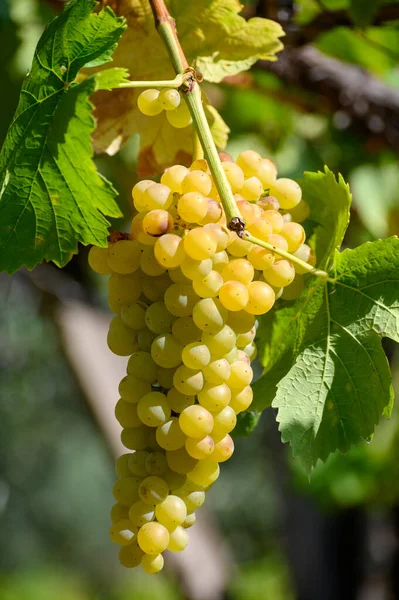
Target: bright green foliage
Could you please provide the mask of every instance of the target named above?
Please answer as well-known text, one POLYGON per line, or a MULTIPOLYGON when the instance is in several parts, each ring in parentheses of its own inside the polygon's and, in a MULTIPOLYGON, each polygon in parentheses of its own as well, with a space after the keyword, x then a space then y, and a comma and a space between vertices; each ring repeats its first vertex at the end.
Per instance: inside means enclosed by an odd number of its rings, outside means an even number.
POLYGON ((98 89, 109 89, 126 79, 126 71, 122 69, 111 69, 86 78, 79 83, 75 79, 82 67, 97 66, 109 61, 124 28, 124 21, 107 9, 97 14, 90 14, 95 4, 92 0, 75 0, 67 5, 62 15, 51 22, 44 32, 38 44, 30 71, 23 84, 19 104, 5 141, 0 158, 0 269, 13 274, 23 263, 30 269, 45 258, 63 266, 77 247, 77 243, 106 245, 108 223, 103 215, 117 217, 121 214, 113 198, 116 193, 110 184, 98 174, 93 163, 90 136, 94 128, 89 95, 98 89))
MULTIPOLYGON (((399 342, 399 241, 396 237, 365 244, 353 250, 346 250, 341 254, 336 252, 332 281, 314 280, 299 299, 278 311, 272 322, 264 323, 261 335, 266 340, 264 362, 267 371, 279 370, 278 384, 273 406, 279 409, 278 418, 283 440, 292 444, 294 456, 301 458, 309 472, 319 459, 326 460, 329 454, 337 449, 343 452, 363 439, 370 439, 381 415, 389 416, 393 399, 389 366, 381 345, 381 338, 388 337, 399 342)), ((272 392, 267 374, 257 383, 258 401, 254 408, 259 408, 272 392)))

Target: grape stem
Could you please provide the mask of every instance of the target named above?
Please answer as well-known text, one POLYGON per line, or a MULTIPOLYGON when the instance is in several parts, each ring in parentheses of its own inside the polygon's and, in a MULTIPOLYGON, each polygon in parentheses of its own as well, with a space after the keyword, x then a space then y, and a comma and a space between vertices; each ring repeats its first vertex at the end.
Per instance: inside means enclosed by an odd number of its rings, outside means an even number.
MULTIPOLYGON (((149 0, 153 14, 156 28, 165 45, 177 76, 185 76, 183 83, 179 88, 185 98, 193 120, 194 127, 212 175, 224 209, 228 228, 244 239, 267 249, 300 266, 307 272, 320 277, 329 278, 327 273, 317 269, 293 255, 254 237, 245 230, 245 223, 239 211, 218 154, 203 106, 201 89, 198 82, 199 76, 189 65, 178 38, 175 22, 169 13, 163 0, 149 0)), ((153 88, 155 83, 151 82, 153 88)))
POLYGON ((296 257, 296 256, 277 247, 253 236, 245 230, 244 234, 243 239, 250 242, 262 247, 273 252, 295 264, 299 266, 307 272, 317 276, 330 279, 327 272, 318 269, 296 257))
POLYGON ((175 70, 177 74, 191 73, 191 79, 183 84, 180 89, 185 98, 192 117, 194 126, 213 177, 225 212, 229 229, 241 233, 245 227, 245 223, 240 214, 218 154, 203 106, 201 90, 197 80, 198 75, 189 66, 179 41, 174 20, 170 15, 163 0, 149 0, 152 9, 157 30, 166 47, 175 70))
POLYGON ((185 74, 179 74, 172 80, 146 81, 131 81, 119 84, 118 88, 173 88, 177 89, 191 76, 187 73, 185 74))

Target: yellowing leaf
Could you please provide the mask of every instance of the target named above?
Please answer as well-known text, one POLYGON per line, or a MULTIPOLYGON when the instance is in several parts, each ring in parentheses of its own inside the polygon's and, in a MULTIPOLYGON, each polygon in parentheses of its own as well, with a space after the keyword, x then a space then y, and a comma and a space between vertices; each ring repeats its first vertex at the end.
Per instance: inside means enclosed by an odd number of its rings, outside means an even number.
MULTIPOLYGON (((170 0, 167 4, 176 22, 179 38, 189 64, 201 72, 205 80, 216 82, 247 69, 258 59, 275 60, 275 54, 283 48, 279 38, 284 34, 280 25, 267 19, 254 18, 247 21, 239 15, 242 7, 237 0, 199 0, 193 3, 182 0, 170 0)), ((106 93, 102 92, 95 96, 97 127, 94 137, 95 150, 114 154, 133 133, 141 133, 141 149, 139 161, 139 174, 147 176, 158 173, 179 159, 189 161, 192 153, 192 131, 190 127, 180 130, 171 127, 163 114, 158 117, 147 117, 140 115, 137 109, 138 90, 127 89, 106 93)), ((119 14, 126 17, 128 27, 113 57, 114 65, 128 68, 132 80, 146 80, 173 79, 174 72, 162 41, 157 32, 148 0, 104 0, 103 4, 110 6, 119 14)), ((217 146, 222 150, 227 142, 228 128, 214 108, 209 106, 204 97, 204 103, 217 146)))

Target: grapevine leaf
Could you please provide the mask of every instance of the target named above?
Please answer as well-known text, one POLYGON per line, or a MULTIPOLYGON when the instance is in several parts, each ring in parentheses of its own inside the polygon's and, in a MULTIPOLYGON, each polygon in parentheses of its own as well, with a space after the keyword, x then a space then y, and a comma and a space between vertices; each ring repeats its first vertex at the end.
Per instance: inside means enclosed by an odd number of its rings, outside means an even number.
POLYGON ((99 175, 92 161, 91 134, 95 126, 89 95, 101 88, 108 89, 126 80, 126 69, 110 69, 84 78, 78 72, 86 65, 96 66, 108 62, 125 27, 122 18, 117 18, 108 7, 97 14, 90 14, 96 2, 89 0, 74 0, 65 7, 64 12, 49 24, 38 43, 30 72, 24 81, 17 110, 6 137, 0 158, 0 271, 5 270, 11 274, 24 264, 30 269, 43 260, 53 261, 60 266, 65 264, 77 247, 76 243, 106 245, 109 224, 104 215, 116 217, 122 216, 114 199, 116 193, 111 184, 99 175))
MULTIPOLYGON (((207 81, 219 81, 228 75, 233 75, 248 68, 259 58, 274 60, 276 53, 283 48, 279 38, 284 34, 279 24, 265 19, 255 18, 247 21, 239 15, 241 6, 237 0, 200 0, 194 3, 188 3, 184 0, 175 0, 167 3, 176 22, 180 42, 190 65, 198 69, 207 81)), ((137 108, 137 90, 127 89, 108 94, 100 93, 95 97, 97 126, 94 138, 96 151, 114 154, 133 133, 139 133, 141 137, 141 147, 138 170, 140 176, 154 175, 176 162, 190 162, 192 152, 192 129, 175 130, 169 125, 163 113, 157 118, 141 116, 137 108)), ((121 14, 126 16, 128 28, 113 57, 116 65, 128 67, 132 80, 154 80, 173 78, 174 72, 164 45, 155 28, 152 14, 148 0, 108 0, 108 4, 121 14)), ((204 102, 218 149, 224 149, 227 140, 228 129, 216 110, 210 107, 205 97, 204 102)))
MULTIPOLYGON (((279 310, 272 326, 272 335, 265 353, 265 372, 270 371, 274 382, 273 370, 284 360, 288 365, 288 371, 277 384, 277 392, 272 405, 278 409, 278 420, 283 441, 291 443, 294 456, 300 458, 309 473, 319 458, 325 461, 330 453, 336 450, 347 451, 351 445, 371 438, 375 427, 382 415, 389 416, 392 407, 393 395, 389 366, 381 344, 383 336, 399 342, 399 241, 396 237, 365 244, 353 250, 336 251, 332 279, 314 281, 298 300, 279 310), (273 351, 279 355, 277 361, 267 361, 273 351)), ((267 375, 261 379, 261 388, 266 391, 269 379, 267 375)))
POLYGON ((349 10, 351 17, 356 25, 360 27, 364 27, 372 23, 374 19, 378 12, 382 0, 369 0, 365 3, 364 0, 350 0, 350 8, 349 10))

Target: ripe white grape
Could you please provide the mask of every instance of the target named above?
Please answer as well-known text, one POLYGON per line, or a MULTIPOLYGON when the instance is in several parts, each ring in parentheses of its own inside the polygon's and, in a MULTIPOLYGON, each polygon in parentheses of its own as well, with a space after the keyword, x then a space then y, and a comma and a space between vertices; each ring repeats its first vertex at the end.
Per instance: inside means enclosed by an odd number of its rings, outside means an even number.
POLYGON ((116 501, 126 506, 130 506, 139 499, 139 492, 140 478, 130 476, 128 477, 124 477, 115 482, 113 489, 113 495, 116 501))
POLYGON ((284 223, 281 234, 286 240, 288 244, 288 251, 291 253, 296 252, 302 245, 305 241, 306 236, 305 232, 303 228, 300 224, 292 222, 284 223))
POLYGON ((174 320, 175 320, 173 316, 167 309, 164 302, 159 301, 150 305, 145 312, 145 324, 153 333, 160 334, 165 333, 169 331, 174 320))
POLYGON ((232 389, 232 394, 230 402, 229 407, 233 409, 236 414, 248 409, 252 402, 253 396, 253 392, 251 387, 248 384, 243 390, 236 389, 232 389))
POLYGON ((140 112, 147 116, 155 116, 161 113, 164 108, 159 104, 158 100, 160 92, 155 89, 149 89, 142 91, 137 100, 137 104, 140 112))
POLYGON ((135 302, 130 303, 122 305, 120 313, 121 318, 123 322, 126 326, 131 328, 135 330, 139 330, 145 327, 145 309, 139 304, 135 302))
POLYGON ((185 177, 188 172, 188 169, 182 165, 175 165, 165 170, 165 171, 161 177, 161 183, 167 186, 173 192, 181 194, 182 192, 182 183, 185 177))
POLYGON ((139 565, 141 561, 144 554, 142 550, 135 541, 133 543, 126 546, 124 546, 120 549, 119 556, 120 563, 124 566, 128 568, 133 568, 139 565))
POLYGON ((143 219, 142 224, 143 229, 145 233, 149 235, 158 237, 170 232, 173 229, 174 223, 173 217, 166 211, 162 209, 156 209, 146 213, 143 219))
POLYGON ((121 356, 127 356, 138 350, 138 345, 136 336, 132 329, 128 328, 123 322, 120 316, 115 316, 110 323, 107 339, 107 343, 110 350, 115 354, 121 356))
POLYGON ((158 451, 148 453, 145 462, 145 467, 148 474, 158 476, 163 476, 166 472, 168 468, 165 453, 158 451))
POLYGON ((110 518, 112 523, 115 523, 123 519, 129 519, 129 508, 125 505, 118 503, 117 503, 112 506, 110 513, 110 518))
POLYGON ((171 533, 174 529, 184 521, 187 515, 187 508, 183 500, 177 496, 173 495, 168 495, 166 499, 155 507, 155 514, 158 522, 165 526, 171 533))
POLYGON ((130 358, 128 362, 127 369, 128 375, 131 375, 139 379, 141 379, 149 383, 155 383, 157 375, 157 365, 153 360, 150 353, 141 351, 136 351, 130 358))
POLYGON ((204 331, 217 332, 226 324, 228 314, 226 309, 222 304, 219 299, 209 298, 198 300, 194 307, 192 314, 194 322, 198 328, 204 331))
POLYGON ((145 209, 149 211, 157 209, 162 209, 167 210, 171 205, 173 201, 173 195, 170 189, 166 185, 162 184, 155 183, 148 187, 143 194, 142 199, 142 203, 145 209))
POLYGON ((203 260, 212 257, 212 255, 216 253, 217 249, 217 241, 215 236, 212 231, 205 231, 203 227, 199 227, 190 230, 184 238, 184 248, 187 255, 196 260, 203 260))
POLYGON ((285 178, 281 178, 276 180, 274 184, 270 188, 270 194, 275 197, 276 197, 280 204, 280 207, 286 210, 293 208, 298 205, 301 200, 302 196, 302 192, 300 186, 293 180, 285 178))
POLYGON ((202 371, 205 379, 207 383, 219 384, 226 381, 230 375, 230 365, 228 361, 224 358, 211 361, 206 367, 203 367, 202 371))
POLYGON ((260 155, 256 152, 251 150, 247 150, 241 153, 240 153, 235 163, 243 170, 245 176, 248 177, 256 176, 262 164, 262 159, 260 155))
POLYGON ((210 458, 199 461, 197 464, 187 475, 190 480, 196 484, 202 486, 208 486, 212 484, 219 477, 220 469, 218 463, 210 458))
POLYGON ((141 560, 141 565, 144 571, 149 574, 155 574, 161 571, 164 565, 164 559, 162 554, 151 555, 145 553, 141 560))
POLYGON ((169 488, 165 480, 159 477, 155 476, 150 476, 141 481, 138 489, 138 493, 141 500, 145 503, 152 506, 160 503, 164 501, 168 495, 169 488))
POLYGON ((140 267, 142 272, 151 277, 157 277, 165 272, 165 268, 159 263, 154 254, 153 248, 148 246, 143 249, 141 253, 140 260, 140 267))
POLYGON ((185 253, 184 249, 183 240, 177 235, 168 233, 159 238, 155 243, 154 252, 156 258, 159 264, 168 269, 175 268, 181 265, 185 257, 185 253))
POLYGON ((149 431, 147 427, 141 426, 143 427, 127 428, 123 429, 121 433, 121 440, 124 446, 129 449, 134 450, 140 450, 144 449, 148 446, 149 440, 149 431))
POLYGON ((187 438, 185 443, 185 447, 189 455, 196 459, 200 460, 209 457, 213 453, 214 447, 214 441, 209 435, 200 440, 193 438, 187 438))
POLYGON ((231 375, 228 382, 219 384, 206 383, 201 391, 198 395, 198 400, 201 406, 212 412, 217 412, 221 410, 229 404, 231 396, 230 383, 231 375))
POLYGON ((214 445, 214 450, 212 455, 212 459, 219 463, 227 461, 232 455, 234 451, 234 444, 233 440, 229 434, 225 436, 214 445))
POLYGON ((206 345, 196 342, 194 342, 185 346, 182 353, 182 360, 185 366, 191 369, 200 369, 207 365, 210 361, 211 356, 210 351, 206 345))
POLYGON ((138 242, 135 240, 121 240, 111 246, 108 250, 108 264, 112 271, 124 275, 132 273, 138 269, 140 262, 140 250, 138 242))
POLYGON ((115 416, 118 421, 122 427, 127 428, 131 428, 138 427, 142 424, 140 419, 138 415, 137 406, 136 404, 126 402, 122 399, 119 399, 115 407, 115 416))
POLYGON ((188 108, 185 102, 181 102, 177 108, 173 110, 166 111, 166 117, 172 127, 179 128, 177 129, 188 127, 192 122, 192 118, 188 108))
POLYGON ((88 254, 88 263, 92 270, 99 274, 105 275, 110 274, 112 270, 108 262, 108 256, 109 248, 101 248, 96 246, 92 246, 88 254))
POLYGON ((150 427, 158 427, 168 421, 171 415, 171 411, 166 397, 163 393, 154 391, 147 394, 140 400, 137 406, 137 412, 142 423, 150 427))
POLYGON ((209 298, 218 296, 219 291, 223 284, 223 277, 216 270, 211 270, 207 276, 202 279, 195 279, 193 282, 193 286, 194 290, 200 297, 205 298, 209 298))
POLYGON ((166 456, 169 468, 173 471, 180 474, 186 474, 191 471, 199 461, 190 456, 184 447, 177 450, 167 452, 166 456))
MULTIPOLYGON (((178 205, 178 212, 181 218, 188 223, 198 223, 204 219, 208 211, 208 201, 206 197, 199 192, 195 191, 187 192, 179 198, 178 205)), ((183 186, 184 186, 184 179, 183 186)))
POLYGON ((180 552, 184 550, 187 546, 189 537, 186 531, 183 527, 179 526, 170 533, 170 538, 169 543, 167 547, 168 550, 174 552, 180 552))
POLYGON ((224 307, 230 311, 237 311, 241 310, 245 308, 249 300, 249 296, 247 287, 242 283, 238 281, 226 281, 222 286, 219 291, 219 297, 220 301, 224 307))
POLYGON ((167 308, 171 314, 177 317, 188 317, 192 315, 198 296, 190 285, 186 284, 172 284, 167 289, 164 296, 164 301, 167 308))
POLYGON ((180 105, 181 99, 179 92, 175 89, 165 89, 160 92, 158 99, 158 102, 163 109, 167 111, 174 110, 180 105))
POLYGON ((146 477, 148 474, 147 470, 145 466, 145 461, 149 454, 150 453, 144 450, 140 450, 135 452, 128 455, 128 463, 129 469, 133 475, 140 477, 146 477))
POLYGON ((247 289, 249 297, 248 302, 245 308, 246 311, 254 315, 264 314, 270 310, 274 304, 275 300, 275 294, 272 288, 266 283, 259 281, 253 281, 248 285, 247 289))
POLYGON ((185 345, 195 342, 201 341, 201 331, 195 324, 191 317, 182 317, 177 319, 174 322, 172 326, 172 333, 175 338, 180 342, 185 345))
POLYGON ((183 410, 179 418, 179 423, 182 430, 186 435, 193 438, 200 439, 211 433, 214 423, 213 415, 206 409, 199 405, 192 405, 183 410))
POLYGON ((167 529, 159 523, 153 521, 145 524, 139 530, 137 537, 138 543, 143 552, 150 555, 157 555, 165 550, 168 546, 170 537, 167 529))
POLYGON ((186 436, 183 432, 180 427, 178 418, 172 416, 168 421, 161 426, 157 428, 156 433, 156 440, 160 447, 166 450, 176 450, 184 446, 186 438, 186 436))
POLYGON ((212 262, 211 257, 203 260, 196 260, 187 256, 186 256, 181 265, 182 272, 185 276, 191 280, 202 279, 210 273, 212 269, 212 262))
POLYGON ((128 514, 131 521, 136 527, 140 527, 149 522, 153 521, 155 517, 154 507, 149 505, 141 500, 139 500, 130 506, 128 514))
POLYGON ((287 286, 292 282, 295 276, 295 270, 293 265, 290 261, 286 260, 280 260, 272 265, 269 269, 265 270, 263 274, 266 281, 271 285, 278 288, 287 286))
POLYGON ((160 366, 166 368, 173 368, 178 367, 181 363, 181 359, 183 347, 174 337, 172 334, 168 333, 159 335, 153 342, 151 348, 151 355, 155 363, 160 366))
POLYGON ((193 405, 195 401, 195 397, 192 395, 186 395, 179 392, 176 388, 172 387, 168 392, 167 397, 169 405, 172 411, 176 413, 180 413, 189 406, 193 405))
POLYGON ((203 375, 201 370, 196 370, 188 368, 186 365, 182 365, 178 367, 174 375, 173 382, 176 389, 183 394, 188 395, 196 395, 202 389, 204 382, 203 375))
POLYGON ((226 325, 223 328, 216 332, 212 332, 204 331, 201 338, 202 343, 208 347, 213 359, 214 358, 222 358, 235 347, 237 337, 233 330, 230 326, 226 325))
POLYGON ((128 477, 132 475, 132 473, 129 467, 129 457, 133 455, 130 453, 125 453, 118 457, 116 461, 115 468, 116 473, 119 478, 126 477, 128 477))

